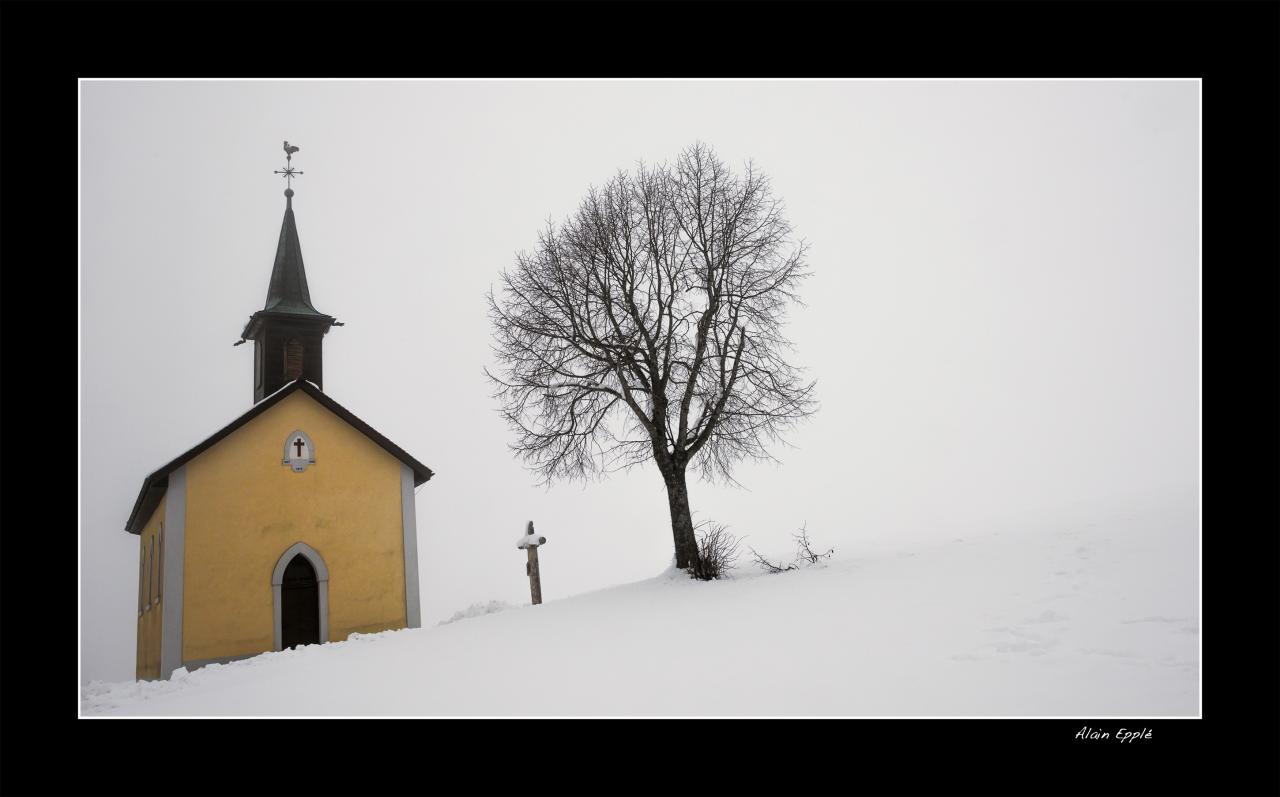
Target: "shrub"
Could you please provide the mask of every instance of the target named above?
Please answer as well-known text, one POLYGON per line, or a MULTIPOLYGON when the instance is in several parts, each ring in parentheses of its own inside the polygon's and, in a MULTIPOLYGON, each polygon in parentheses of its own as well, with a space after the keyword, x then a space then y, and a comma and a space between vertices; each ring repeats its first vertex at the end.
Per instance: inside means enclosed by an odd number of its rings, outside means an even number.
POLYGON ((693 577, 702 580, 713 580, 727 574, 738 558, 740 541, 728 531, 727 527, 722 524, 711 521, 705 521, 694 528, 698 543, 698 561, 690 571, 693 577))
POLYGON ((797 549, 797 560, 811 565, 816 563, 823 559, 828 559, 834 554, 834 548, 830 548, 826 552, 820 553, 816 553, 812 550, 810 541, 807 535, 807 523, 800 531, 793 535, 793 539, 796 541, 797 549))

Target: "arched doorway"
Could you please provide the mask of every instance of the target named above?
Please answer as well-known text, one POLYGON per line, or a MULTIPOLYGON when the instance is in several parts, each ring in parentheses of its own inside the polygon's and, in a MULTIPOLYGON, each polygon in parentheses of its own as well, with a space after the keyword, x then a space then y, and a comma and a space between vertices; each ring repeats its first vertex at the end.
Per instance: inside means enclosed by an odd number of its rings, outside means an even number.
POLYGON ((304 542, 298 542, 291 546, 277 561, 272 576, 273 602, 274 650, 283 650, 301 644, 312 644, 328 642, 328 570, 319 553, 304 542))
POLYGON ((319 626, 319 593, 315 570, 302 554, 296 554, 285 570, 281 587, 281 644, 284 650, 298 645, 320 643, 319 626))

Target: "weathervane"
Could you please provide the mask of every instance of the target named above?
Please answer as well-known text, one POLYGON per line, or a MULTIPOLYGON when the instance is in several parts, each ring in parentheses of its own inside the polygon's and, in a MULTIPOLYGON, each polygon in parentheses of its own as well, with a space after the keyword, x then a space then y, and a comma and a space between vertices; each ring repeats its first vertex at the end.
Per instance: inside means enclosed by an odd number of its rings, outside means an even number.
POLYGON ((304 173, 295 169, 291 166, 291 160, 292 154, 298 152, 300 148, 296 146, 291 146, 286 139, 283 143, 283 148, 286 153, 287 159, 286 169, 273 171, 276 174, 284 175, 288 183, 287 191, 292 192, 291 185, 291 179, 296 175, 300 175, 304 173))

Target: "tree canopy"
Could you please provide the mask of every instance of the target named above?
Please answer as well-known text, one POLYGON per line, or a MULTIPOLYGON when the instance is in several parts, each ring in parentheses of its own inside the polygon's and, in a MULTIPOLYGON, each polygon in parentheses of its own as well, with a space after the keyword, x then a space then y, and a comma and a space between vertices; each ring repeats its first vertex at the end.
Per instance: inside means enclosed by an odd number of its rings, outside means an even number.
MULTIPOLYGON (((558 226, 547 223, 533 252, 522 252, 501 278, 501 295, 488 295, 500 375, 491 374, 506 419, 516 434, 515 452, 546 480, 586 477, 653 459, 670 487, 676 479, 683 493, 685 469, 691 465, 707 478, 730 478, 736 461, 771 458, 770 447, 789 428, 815 411, 814 387, 788 359, 792 346, 782 331, 786 310, 805 275, 806 244, 794 240, 780 200, 772 196, 768 179, 749 163, 736 175, 704 144, 684 150, 674 163, 620 172, 601 187, 591 187, 577 211, 558 226)), ((683 530, 676 529, 678 560, 683 530)))

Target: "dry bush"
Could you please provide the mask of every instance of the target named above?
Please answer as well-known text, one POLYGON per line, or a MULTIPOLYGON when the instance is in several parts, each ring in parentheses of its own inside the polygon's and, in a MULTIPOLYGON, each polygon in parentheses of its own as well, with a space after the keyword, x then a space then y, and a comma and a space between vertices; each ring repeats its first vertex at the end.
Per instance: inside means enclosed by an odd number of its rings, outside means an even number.
POLYGON ((749 547, 754 559, 754 564, 769 573, 778 573, 787 571, 797 569, 795 564, 784 564, 780 561, 776 564, 749 547))
POLYGON ((713 580, 725 575, 734 565, 740 553, 739 549, 740 541, 728 531, 727 527, 722 524, 711 521, 704 521, 696 526, 698 545, 698 560, 690 570, 692 577, 702 580, 713 580))
POLYGON ((830 548, 824 552, 815 552, 808 536, 806 525, 792 536, 796 544, 796 552, 795 561, 791 563, 785 563, 780 560, 775 563, 757 552, 752 548, 747 548, 753 556, 753 563, 758 567, 768 573, 779 573, 798 569, 799 565, 813 565, 824 559, 830 559, 834 553, 834 548, 830 548))
POLYGON ((834 548, 830 548, 826 552, 820 553, 816 553, 812 550, 810 541, 807 534, 807 523, 800 531, 793 535, 793 539, 796 541, 797 549, 796 557, 798 562, 802 562, 810 565, 818 563, 822 559, 830 559, 834 552, 834 548))

